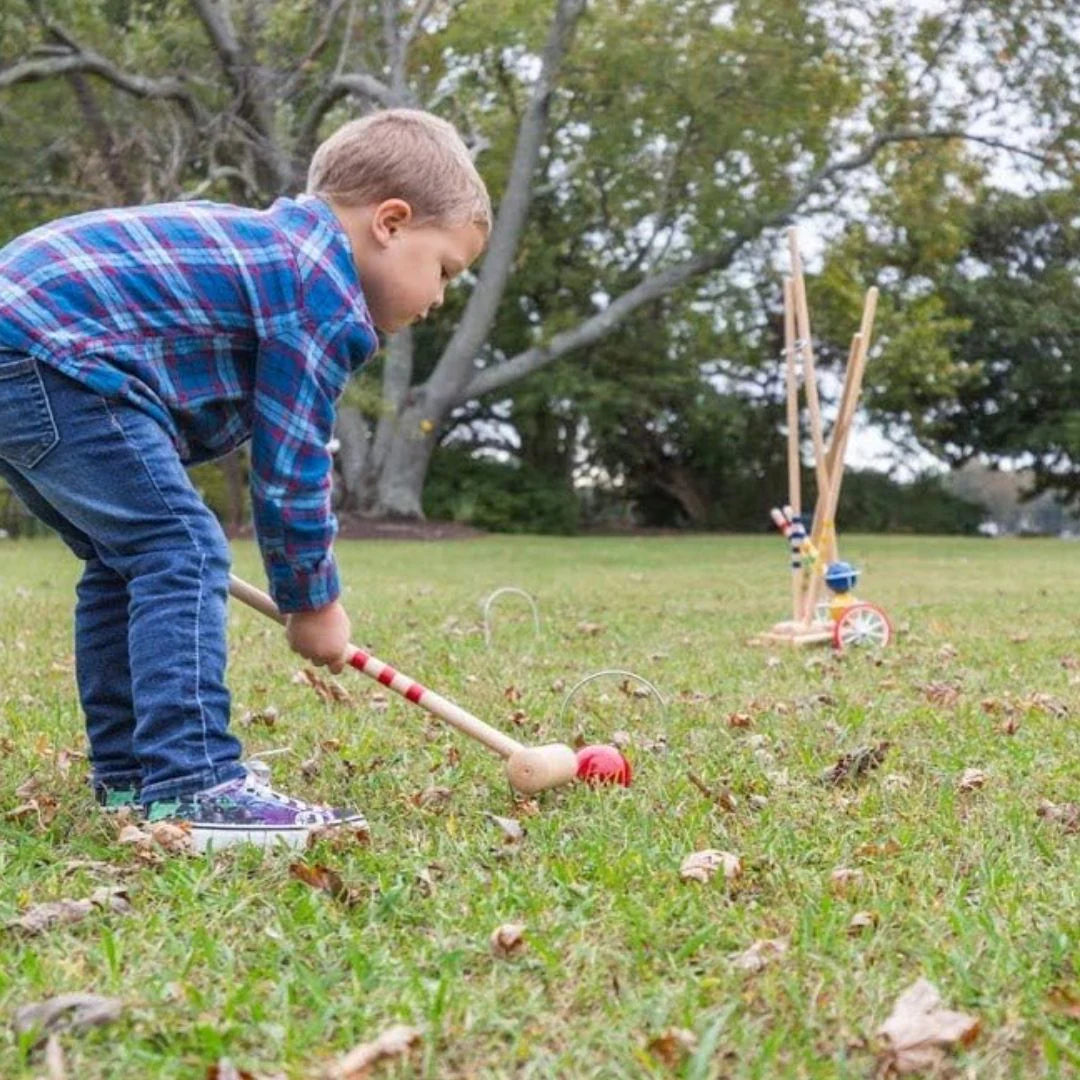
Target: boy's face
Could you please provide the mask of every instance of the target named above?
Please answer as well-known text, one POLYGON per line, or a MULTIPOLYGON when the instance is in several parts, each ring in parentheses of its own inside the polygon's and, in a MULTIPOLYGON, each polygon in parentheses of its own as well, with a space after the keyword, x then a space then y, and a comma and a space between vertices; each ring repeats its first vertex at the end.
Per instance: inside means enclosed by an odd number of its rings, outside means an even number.
POLYGON ((376 241, 358 267, 362 286, 375 326, 384 333, 393 333, 427 316, 430 310, 443 304, 445 287, 478 257, 486 241, 486 234, 478 225, 470 223, 465 225, 413 224, 409 212, 396 220, 393 214, 380 221, 378 209, 370 226, 376 241))

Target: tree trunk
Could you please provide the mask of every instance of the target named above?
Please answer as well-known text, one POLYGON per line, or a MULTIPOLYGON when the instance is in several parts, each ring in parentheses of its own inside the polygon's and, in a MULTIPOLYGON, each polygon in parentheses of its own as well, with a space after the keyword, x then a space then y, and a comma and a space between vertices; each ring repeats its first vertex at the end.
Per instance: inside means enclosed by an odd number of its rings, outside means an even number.
POLYGON ((390 440, 386 456, 376 477, 372 501, 366 509, 372 516, 423 518, 422 493, 429 462, 437 440, 437 428, 428 418, 428 408, 421 402, 409 406, 401 412, 390 440))
POLYGON ((334 430, 340 444, 336 455, 338 489, 335 493, 335 502, 342 510, 358 512, 363 509, 365 474, 368 464, 371 434, 369 422, 359 408, 349 405, 340 405, 334 430))

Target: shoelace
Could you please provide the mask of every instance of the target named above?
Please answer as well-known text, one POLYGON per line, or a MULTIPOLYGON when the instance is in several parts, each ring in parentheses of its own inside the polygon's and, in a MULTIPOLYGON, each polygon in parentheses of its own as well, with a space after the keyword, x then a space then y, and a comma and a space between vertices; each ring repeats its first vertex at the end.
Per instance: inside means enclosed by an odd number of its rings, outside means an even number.
POLYGON ((302 810, 322 810, 326 807, 294 798, 277 791, 271 785, 271 776, 270 767, 262 758, 266 756, 288 752, 288 747, 261 752, 242 762, 247 772, 245 779, 245 789, 252 792, 269 801, 274 801, 291 809, 302 810))

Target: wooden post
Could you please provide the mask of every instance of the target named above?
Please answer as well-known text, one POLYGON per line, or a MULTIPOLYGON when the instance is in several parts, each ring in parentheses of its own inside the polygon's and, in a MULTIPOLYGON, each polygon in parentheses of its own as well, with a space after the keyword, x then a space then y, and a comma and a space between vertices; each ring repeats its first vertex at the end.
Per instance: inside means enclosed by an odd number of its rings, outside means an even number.
POLYGON ((831 471, 828 481, 828 497, 820 505, 821 516, 815 515, 816 527, 812 542, 818 545, 821 554, 813 567, 805 598, 804 621, 810 622, 819 596, 824 574, 826 554, 836 555, 835 518, 843 476, 844 460, 847 443, 861 389, 864 369, 871 339, 878 295, 877 287, 872 287, 866 294, 860 330, 855 336, 858 343, 854 343, 853 368, 846 380, 850 385, 850 393, 846 394, 834 429, 831 471))
MULTIPOLYGON (((788 466, 789 504, 794 517, 801 516, 801 462, 799 430, 798 381, 795 352, 795 316, 792 277, 784 276, 783 285, 787 423, 788 431, 788 466)), ((802 570, 792 567, 792 617, 796 622, 800 619, 802 603, 802 570)))

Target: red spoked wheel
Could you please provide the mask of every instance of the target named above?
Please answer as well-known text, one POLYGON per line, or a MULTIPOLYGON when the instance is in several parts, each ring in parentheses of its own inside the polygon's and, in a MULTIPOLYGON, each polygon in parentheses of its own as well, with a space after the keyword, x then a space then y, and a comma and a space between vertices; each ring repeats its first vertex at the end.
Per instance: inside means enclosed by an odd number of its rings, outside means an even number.
POLYGON ((835 623, 833 631, 833 643, 835 648, 862 647, 884 648, 892 639, 892 626, 884 611, 877 606, 867 603, 858 603, 849 606, 835 623))

